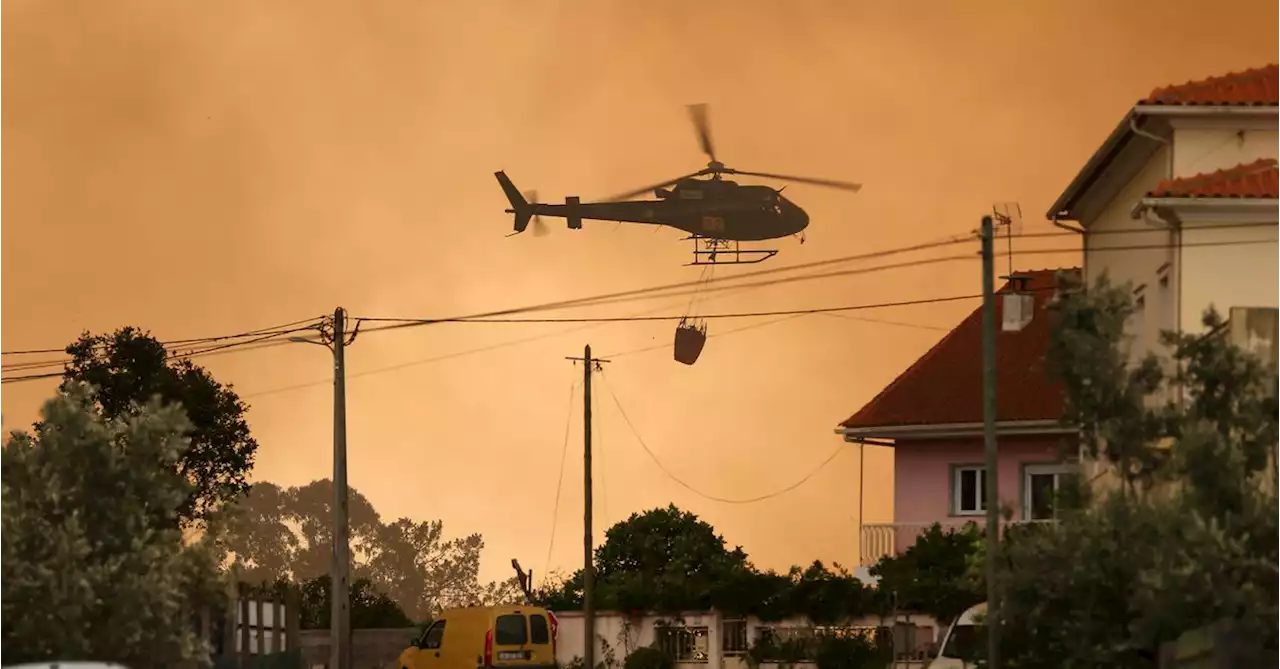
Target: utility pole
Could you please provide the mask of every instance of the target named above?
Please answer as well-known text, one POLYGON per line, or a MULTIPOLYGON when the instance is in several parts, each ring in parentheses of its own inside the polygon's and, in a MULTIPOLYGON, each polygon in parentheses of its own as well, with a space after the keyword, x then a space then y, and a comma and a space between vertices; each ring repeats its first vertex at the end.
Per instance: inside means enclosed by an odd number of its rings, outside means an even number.
POLYGON ((996 310, 994 288, 994 230, 993 217, 989 215, 982 218, 981 229, 982 280, 983 294, 982 320, 983 428, 985 464, 986 542, 987 627, 988 633, 987 669, 999 669, 999 629, 998 606, 995 583, 996 563, 1000 537, 999 527, 996 418, 996 310))
POLYGON ((333 549, 331 571, 331 620, 330 669, 351 669, 349 598, 349 580, 350 562, 346 427, 345 382, 345 347, 347 343, 345 329, 346 312, 339 306, 334 312, 332 328, 332 346, 334 361, 334 383, 333 522, 333 549))
POLYGON ((585 345, 583 358, 565 358, 576 362, 581 361, 584 365, 584 566, 584 602, 583 607, 584 635, 583 664, 586 669, 593 669, 595 665, 595 621, 594 588, 595 575, 593 557, 593 494, 592 471, 592 397, 591 382, 593 372, 600 370, 602 364, 610 361, 592 358, 591 346, 585 345))

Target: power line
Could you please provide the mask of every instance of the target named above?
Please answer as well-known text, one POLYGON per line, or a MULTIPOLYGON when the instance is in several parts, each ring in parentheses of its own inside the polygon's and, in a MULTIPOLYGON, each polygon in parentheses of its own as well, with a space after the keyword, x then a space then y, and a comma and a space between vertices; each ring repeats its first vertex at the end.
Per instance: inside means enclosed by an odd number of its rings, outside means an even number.
MULTIPOLYGON (((676 315, 649 316, 633 316, 606 318, 510 320, 506 322, 543 323, 584 323, 586 327, 570 328, 519 339, 443 354, 349 374, 348 379, 390 372, 410 367, 434 363, 559 336, 603 324, 619 322, 664 321, 678 320, 684 316, 676 315)), ((732 330, 708 335, 710 337, 721 336, 768 325, 800 316, 833 312, 877 309, 977 299, 982 295, 962 295, 928 299, 795 310, 747 312, 702 315, 698 318, 743 318, 773 316, 781 316, 778 320, 752 324, 732 330)), ((304 389, 332 383, 332 379, 320 379, 241 395, 247 399, 304 389)), ((659 345, 613 354, 614 357, 652 350, 656 350, 659 345)))
POLYGON ((361 317, 357 319, 372 322, 386 322, 390 325, 366 329, 369 331, 379 331, 442 323, 466 321, 540 311, 555 310, 620 301, 619 298, 648 299, 670 290, 692 288, 762 276, 889 256, 970 242, 972 234, 961 238, 953 237, 939 241, 862 254, 853 255, 790 266, 753 271, 736 276, 694 280, 617 292, 594 296, 564 300, 522 307, 517 307, 466 316, 439 318, 407 318, 361 317))
MULTIPOLYGON (((295 328, 265 335, 244 341, 231 342, 168 356, 167 360, 178 361, 189 360, 236 352, 235 353, 272 348, 293 343, 279 338, 288 333, 307 331, 314 328, 295 328)), ((0 379, 0 384, 7 384, 61 377, 65 374, 65 370, 48 372, 0 379)), ((13 368, 6 367, 4 371, 26 371, 41 368, 34 364, 27 367, 18 366, 13 368)), ((72 361, 69 359, 65 361, 51 361, 51 364, 64 365, 72 361)))
MULTIPOLYGON (((160 344, 164 346, 187 344, 209 343, 266 334, 276 331, 283 331, 284 329, 320 321, 325 316, 317 316, 268 327, 231 335, 161 341, 160 344)), ((0 355, 21 355, 47 353, 66 353, 66 347, 52 348, 3 351, 0 355)))
MULTIPOLYGON (((851 320, 869 323, 947 332, 953 328, 917 324, 869 318, 852 317, 841 313, 823 311, 817 314, 827 316, 838 317, 842 320, 851 320)), ((805 313, 796 313, 727 330, 718 332, 707 333, 707 339, 730 335, 757 328, 764 327, 792 320, 813 314, 805 313)), ((670 344, 664 343, 608 354, 603 357, 616 358, 646 352, 662 349, 670 349, 670 344)))
POLYGON ((702 498, 712 501, 731 504, 747 504, 762 501, 785 494, 799 487, 808 481, 837 457, 844 449, 843 445, 839 446, 824 460, 820 464, 799 480, 791 485, 774 492, 746 499, 730 499, 710 495, 699 490, 677 476, 666 467, 647 445, 630 420, 616 395, 601 373, 603 384, 607 389, 624 421, 631 431, 637 442, 662 472, 678 484, 702 498))
MULTIPOLYGON (((793 314, 774 319, 753 323, 721 332, 707 333, 707 338, 721 337, 775 324, 798 318, 809 314, 793 314)), ((664 343, 626 350, 621 352, 609 354, 603 357, 615 358, 662 349, 671 350, 671 343, 664 343)))
MULTIPOLYGON (((738 281, 744 278, 903 253, 965 242, 966 239, 953 239, 878 252, 760 271, 742 275, 638 289, 596 296, 501 310, 469 316, 436 319, 356 318, 357 321, 390 322, 386 326, 366 328, 366 331, 378 331, 450 322, 501 322, 497 317, 537 311, 596 305, 657 297, 672 297, 690 294, 664 292, 672 289, 693 286, 693 291, 730 291, 764 287, 786 283, 839 277, 974 258, 970 256, 948 256, 872 267, 804 275, 737 285, 708 287, 710 283, 738 281)), ((782 315, 905 305, 911 302, 837 308, 713 315, 708 317, 716 318, 782 315)), ((1190 242, 1175 245, 1179 247, 1217 247, 1239 245, 1275 244, 1277 239, 1254 239, 1217 242, 1190 242)), ((608 319, 502 319, 508 322, 604 322, 640 320, 634 316, 608 319)), ((1090 253, 1172 248, 1170 244, 1149 244, 1091 248, 1090 253)), ((172 341, 166 343, 211 342, 244 337, 266 332, 260 330, 236 335, 172 341)), ((1023 255, 1079 252, 1079 249, 1031 249, 1018 251, 1023 255)), ((60 373, 49 373, 4 379, 4 383, 26 381, 56 377, 60 373)), ((420 364, 510 345, 503 344, 411 363, 420 364)), ((316 385, 318 381, 260 393, 270 394, 316 385)), ((8 352, 13 355, 57 351, 66 349, 35 349, 8 352)), ((353 375, 390 371, 409 365, 400 365, 353 375)), ((1076 234, 1075 233, 1034 233, 1038 236, 1059 236, 1076 234)), ((672 320, 673 317, 655 317, 648 320, 672 320)), ((1121 231, 1125 234, 1138 234, 1147 231, 1121 231)), ((310 321, 294 321, 291 325, 310 321)), ((939 298, 945 300, 966 298, 939 298)))
POLYGON ((910 328, 946 332, 953 328, 947 327, 880 319, 876 319, 854 316, 838 312, 823 312, 822 315, 845 320, 910 328))
MULTIPOLYGON (((504 317, 522 313, 582 306, 597 306, 660 296, 667 297, 685 296, 693 293, 760 288, 790 283, 842 277, 965 260, 970 261, 978 259, 977 255, 953 255, 887 264, 870 267, 800 275, 728 286, 709 286, 705 284, 733 281, 770 272, 794 270, 803 266, 797 266, 728 277, 641 289, 521 308, 513 308, 481 315, 443 318, 417 318, 361 317, 364 321, 393 323, 384 327, 367 328, 368 332, 447 323, 474 322, 494 323, 509 322, 599 322, 608 320, 597 318, 517 319, 504 317), (673 289, 693 287, 682 292, 666 292, 673 289)), ((1276 244, 1276 239, 1253 239, 1216 242, 1189 242, 1176 245, 1180 247, 1213 247, 1247 245, 1276 244)), ((1092 248, 1089 253, 1160 249, 1171 248, 1166 244, 1135 244, 1092 248)), ((1020 250, 1020 254, 1030 255, 1036 254, 1078 253, 1080 249, 1064 248, 1020 250)), ((651 320, 670 320, 670 318, 655 318, 651 320)), ((849 262, 848 258, 837 261, 849 262)), ((621 321, 629 318, 614 318, 621 321)))
MULTIPOLYGON (((696 319, 727 319, 754 318, 776 316, 795 316, 885 308, 933 304, 982 298, 980 294, 962 295, 878 303, 782 310, 731 312, 697 315, 696 319)), ((680 314, 603 317, 578 317, 511 319, 492 319, 464 321, 470 323, 602 323, 659 321, 678 321, 688 316, 680 314)))
MULTIPOLYGON (((718 284, 765 276, 939 248, 972 242, 976 239, 976 231, 931 242, 781 267, 754 271, 732 276, 713 278, 701 276, 695 280, 593 296, 512 308, 467 316, 434 318, 359 317, 358 320, 389 323, 385 326, 368 328, 370 332, 452 322, 474 321, 531 312, 563 309, 645 299, 676 289, 694 289, 670 295, 690 295, 701 291, 714 292, 725 288, 706 288, 711 284, 718 284)), ((812 280, 913 266, 917 263, 903 263, 850 271, 807 275, 775 282, 748 284, 734 288, 760 287, 798 280, 812 280)), ((1276 239, 1201 243, 1192 242, 1179 244, 1184 247, 1266 243, 1275 243, 1276 239)), ((1168 231, 1153 228, 1138 230, 1110 230, 1089 232, 1090 235, 1164 233, 1168 231)), ((1079 233, 1063 231, 1013 235, 1014 238, 1077 237, 1079 233)), ((1110 251, 1167 248, 1170 244, 1153 244, 1091 249, 1091 251, 1110 251)), ((1034 253, 1079 253, 1079 248, 1030 250, 1034 253)), ((972 258, 966 255, 931 259, 918 262, 925 264, 972 258)), ((1230 227, 1275 227, 1270 224, 1230 224, 1230 227)), ((1187 229, 1220 228, 1225 226, 1196 226, 1187 229)))
POLYGON ((570 383, 569 401, 559 470, 551 520, 551 527, 550 538, 543 570, 543 581, 544 587, 549 573, 558 517, 558 510, 561 497, 570 434, 574 412, 573 407, 574 394, 579 384, 575 381, 570 383))
MULTIPOLYGON (((594 329, 606 323, 588 323, 579 326, 492 344, 399 363, 363 371, 348 375, 348 379, 396 371, 410 367, 441 362, 453 359, 566 335, 575 332, 594 329)), ((331 378, 300 383, 240 396, 244 398, 260 397, 309 388, 333 383, 331 378)), ((637 312, 637 315, 649 314, 679 305, 682 302, 637 312)))

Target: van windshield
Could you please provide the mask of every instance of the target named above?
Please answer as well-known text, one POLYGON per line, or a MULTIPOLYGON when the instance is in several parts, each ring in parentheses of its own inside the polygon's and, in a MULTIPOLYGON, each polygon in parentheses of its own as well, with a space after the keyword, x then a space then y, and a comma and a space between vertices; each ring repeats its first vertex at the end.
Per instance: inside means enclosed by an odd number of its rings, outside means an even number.
POLYGON ((498 617, 495 624, 495 644, 500 645, 525 645, 527 641, 527 629, 525 615, 503 615, 498 617))
POLYGON ((956 625, 952 629, 942 653, 942 657, 962 660, 967 663, 975 663, 985 656, 986 644, 985 627, 973 625, 956 625))

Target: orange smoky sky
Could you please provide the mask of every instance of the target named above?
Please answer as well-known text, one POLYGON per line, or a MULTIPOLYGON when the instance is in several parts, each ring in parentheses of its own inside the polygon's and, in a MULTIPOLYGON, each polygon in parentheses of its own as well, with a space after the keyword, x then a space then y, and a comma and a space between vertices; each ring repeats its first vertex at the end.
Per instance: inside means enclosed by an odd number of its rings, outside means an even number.
MULTIPOLYGON (((1276 3, 1133 0, 862 2, 848 0, 560 1, 81 0, 6 0, 3 5, 3 345, 6 350, 63 346, 80 333, 138 324, 164 340, 234 333, 348 308, 356 316, 450 316, 695 279, 679 232, 591 222, 577 232, 552 219, 548 236, 503 238, 512 225, 492 172, 500 169, 548 202, 605 195, 697 169, 704 163, 683 105, 707 102, 720 158, 733 167, 861 181, 859 195, 795 185, 786 192, 812 215, 806 245, 783 239, 775 267, 930 241, 970 231, 995 201, 1021 202, 1028 232, 1052 230, 1041 215, 1130 105, 1157 86, 1275 62, 1276 3)), ((701 515, 763 567, 857 559, 858 457, 832 431, 977 305, 964 302, 858 312, 849 317, 811 315, 714 336, 693 368, 671 360, 672 322, 629 322, 596 326, 450 324, 362 336, 348 352, 350 480, 385 517, 442 518, 449 534, 484 533, 483 578, 506 577, 511 556, 542 573, 554 524, 550 566, 571 571, 581 559, 581 395, 569 406, 570 387, 582 374, 564 356, 659 348, 615 357, 597 385, 596 535, 632 512, 672 503, 701 515), (840 448, 840 455, 796 490, 751 505, 713 502, 673 481, 645 454, 635 432, 667 469, 706 496, 744 499, 787 488, 840 448), (567 418, 571 429, 560 507, 552 513, 567 418)), ((286 346, 205 358, 204 364, 246 398, 260 450, 253 478, 291 486, 331 475, 331 365, 318 346, 286 346)), ((711 295, 699 304, 703 312, 805 308, 971 294, 981 286, 978 262, 955 262, 711 295)), ((892 519, 892 455, 872 448, 866 458, 865 520, 892 519)), ((4 385, 5 428, 26 426, 55 386, 52 381, 4 385)), ((680 313, 687 299, 669 298, 582 309, 559 315, 680 313)), ((1014 256, 1018 268, 1074 265, 1078 240, 1067 237, 1036 242, 1058 254, 1014 256)), ((711 335, 761 321, 715 321, 711 335)))

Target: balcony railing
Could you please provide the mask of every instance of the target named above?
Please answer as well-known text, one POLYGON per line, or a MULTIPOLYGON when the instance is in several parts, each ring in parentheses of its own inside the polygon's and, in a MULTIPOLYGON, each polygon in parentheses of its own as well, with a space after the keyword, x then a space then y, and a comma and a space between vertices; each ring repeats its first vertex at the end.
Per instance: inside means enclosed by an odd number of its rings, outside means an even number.
MULTIPOLYGON (((899 555, 913 544, 922 533, 936 523, 946 530, 963 528, 967 523, 973 523, 980 529, 985 528, 985 516, 949 518, 936 521, 902 522, 870 524, 861 527, 861 565, 866 566, 875 565, 882 557, 899 555)), ((1010 526, 1032 523, 1055 522, 1050 520, 1000 520, 1001 532, 1010 526)))

